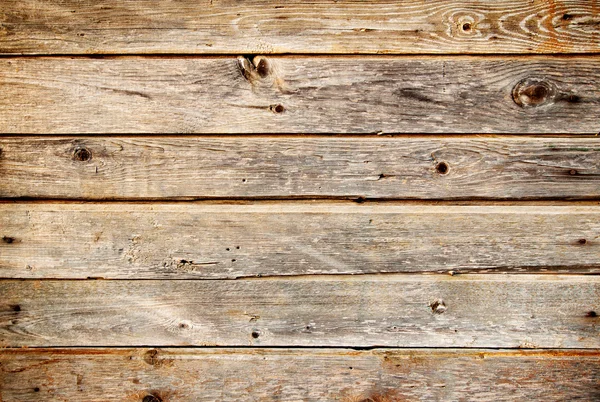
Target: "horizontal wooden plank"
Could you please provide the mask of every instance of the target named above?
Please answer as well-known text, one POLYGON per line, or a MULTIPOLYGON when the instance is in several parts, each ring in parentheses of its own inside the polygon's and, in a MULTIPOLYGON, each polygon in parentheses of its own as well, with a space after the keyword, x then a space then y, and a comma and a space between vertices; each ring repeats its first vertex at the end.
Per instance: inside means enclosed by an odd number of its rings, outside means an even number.
POLYGON ((600 11, 595 0, 573 0, 539 1, 507 0, 471 2, 466 3, 459 0, 430 1, 416 0, 358 2, 349 0, 288 1, 284 3, 267 0, 240 1, 216 0, 161 2, 146 0, 62 0, 58 2, 41 2, 34 0, 4 0, 0 23, 0 51, 6 54, 75 53, 80 54, 109 53, 417 53, 549 53, 598 52, 600 48, 597 38, 600 11))
POLYGON ((272 203, 244 204, 194 203, 146 204, 0 203, 0 276, 7 278, 232 278, 250 276, 416 272, 463 272, 486 271, 515 272, 600 273, 600 208, 596 206, 455 206, 335 203, 272 203))
POLYGON ((206 281, 186 280, 173 281, 155 280, 136 281, 0 280, 0 345, 13 347, 26 346, 256 346, 448 347, 599 348, 598 324, 600 305, 600 276, 511 275, 430 275, 344 276, 206 281))
POLYGON ((449 401, 453 400, 490 401, 538 400, 549 401, 580 400, 591 401, 599 399, 600 359, 598 351, 560 351, 424 350, 400 350, 350 351, 344 350, 200 349, 30 349, 28 350, 0 350, 0 398, 4 401, 38 401, 45 398, 69 401, 81 400, 92 401, 140 401, 146 398, 152 401, 337 401, 346 402, 369 401, 449 401))
POLYGON ((84 133, 461 133, 598 133, 597 117, 600 113, 600 58, 596 57, 334 57, 256 57, 251 60, 243 57, 173 58, 122 57, 103 59, 77 58, 0 58, 0 85, 1 133, 75 134, 84 133))
POLYGON ((120 199, 182 199, 244 197, 248 198, 285 197, 330 197, 395 199, 600 199, 600 140, 593 138, 485 137, 480 138, 432 137, 265 137, 57 137, 0 137, 0 172, 3 178, 0 197, 109 200, 120 199))

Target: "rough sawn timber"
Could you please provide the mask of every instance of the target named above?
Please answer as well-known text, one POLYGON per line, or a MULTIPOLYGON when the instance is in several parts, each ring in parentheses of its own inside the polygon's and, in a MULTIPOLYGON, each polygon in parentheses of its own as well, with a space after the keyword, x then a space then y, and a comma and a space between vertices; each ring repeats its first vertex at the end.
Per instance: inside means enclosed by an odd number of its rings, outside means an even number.
POLYGON ((90 277, 134 279, 169 278, 232 278, 254 276, 420 272, 470 272, 485 271, 512 272, 599 273, 600 236, 600 209, 597 205, 565 206, 488 206, 408 205, 389 203, 316 202, 212 203, 0 203, 0 276, 7 278, 85 278, 90 277))
POLYGON ((293 1, 249 0, 180 0, 176 1, 122 0, 65 0, 55 1, 23 0, 3 0, 0 18, 0 54, 116 54, 166 53, 223 54, 288 53, 394 53, 398 54, 439 53, 447 54, 482 53, 597 53, 600 49, 598 38, 599 6, 595 0, 556 0, 549 1, 493 0, 470 2, 455 0, 393 0, 364 1, 338 0, 293 1))
POLYGON ((0 294, 4 295, 0 308, 0 345, 9 347, 88 346, 283 346, 419 347, 599 348, 600 277, 568 275, 514 275, 480 274, 476 275, 428 275, 310 276, 299 278, 268 278, 208 281, 190 280, 149 280, 127 281, 95 280, 0 280, 0 294))
POLYGON ((573 351, 456 350, 393 350, 353 351, 341 349, 320 350, 316 349, 144 349, 6 349, 0 351, 0 399, 5 402, 20 401, 38 401, 42 399, 100 401, 140 401, 146 397, 165 402, 188 401, 335 401, 346 402, 371 401, 441 401, 464 400, 467 395, 469 401, 499 401, 532 400, 555 401, 576 400, 591 401, 600 399, 600 358, 597 350, 573 351))
POLYGON ((330 197, 384 199, 450 199, 454 200, 477 199, 526 200, 537 199, 600 199, 600 138, 546 138, 514 136, 468 138, 431 136, 403 137, 348 136, 344 137, 314 136, 211 136, 117 137, 92 136, 82 137, 0 137, 0 173, 4 179, 0 188, 0 198, 108 200, 183 200, 209 198, 311 198, 330 197))
POLYGON ((437 56, 399 57, 301 56, 248 58, 239 57, 176 58, 167 57, 68 58, 0 58, 0 107, 2 114, 0 133, 48 134, 171 133, 378 133, 538 133, 597 134, 600 128, 597 117, 600 113, 600 57, 447 57, 437 56))

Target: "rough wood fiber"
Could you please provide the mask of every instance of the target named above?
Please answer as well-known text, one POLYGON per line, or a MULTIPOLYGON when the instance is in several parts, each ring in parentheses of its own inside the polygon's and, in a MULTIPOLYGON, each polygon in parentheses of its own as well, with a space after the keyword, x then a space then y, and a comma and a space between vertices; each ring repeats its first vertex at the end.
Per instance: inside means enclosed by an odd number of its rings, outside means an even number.
POLYGON ((0 204, 0 276, 8 278, 230 278, 252 276, 402 272, 469 272, 485 270, 524 273, 531 272, 600 273, 600 208, 596 206, 404 206, 387 203, 358 205, 347 203, 275 203, 243 204, 176 203, 172 204, 80 204, 38 203, 0 204))
POLYGON ((206 346, 299 346, 488 347, 599 348, 600 276, 510 275, 482 275, 410 275, 319 277, 206 281, 183 280, 179 281, 105 281, 1 280, 0 288, 3 299, 0 305, 0 345, 16 347, 23 346, 206 346))
POLYGON ((597 134, 600 128, 597 117, 600 113, 600 57, 458 57, 454 58, 436 57, 257 57, 251 61, 245 57, 197 58, 142 58, 134 57, 99 59, 79 58, 0 58, 0 108, 3 112, 0 127, 0 133, 76 134, 81 133, 367 133, 382 132, 427 133, 580 133, 597 134))
POLYGON ((412 401, 521 401, 525 400, 546 401, 591 401, 600 399, 600 359, 598 351, 548 351, 432 350, 397 350, 351 351, 339 349, 329 350, 211 349, 30 349, 28 350, 0 350, 0 399, 6 402, 19 401, 38 401, 42 399, 100 401, 140 401, 151 395, 164 402, 185 401, 328 401, 352 402, 367 401, 389 402, 412 401))
POLYGON ((0 194, 3 198, 104 199, 178 199, 241 197, 333 197, 391 199, 600 199, 600 138, 483 137, 479 138, 437 137, 394 138, 370 137, 109 137, 10 137, 0 138, 0 174, 3 178, 0 194))
POLYGON ((7 54, 94 53, 414 53, 590 53, 600 51, 598 29, 600 8, 595 0, 569 0, 535 1, 511 0, 467 2, 456 0, 443 1, 407 0, 398 1, 386 0, 362 2, 348 0, 284 1, 185 0, 173 2, 141 0, 66 0, 47 2, 35 0, 3 0, 0 18, 0 52, 7 54))

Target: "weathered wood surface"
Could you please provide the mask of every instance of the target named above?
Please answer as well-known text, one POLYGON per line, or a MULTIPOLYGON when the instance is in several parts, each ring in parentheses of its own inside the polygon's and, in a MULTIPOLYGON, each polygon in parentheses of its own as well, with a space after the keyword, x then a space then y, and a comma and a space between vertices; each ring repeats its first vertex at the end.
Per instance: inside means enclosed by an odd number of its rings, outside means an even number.
POLYGON ((549 351, 435 350, 397 350, 351 351, 340 349, 325 350, 221 349, 45 349, 12 350, 0 350, 0 399, 5 402, 20 401, 38 401, 42 399, 100 401, 141 401, 145 398, 152 401, 336 401, 347 402, 370 401, 378 402, 423 401, 513 401, 517 400, 554 401, 576 400, 591 401, 600 399, 600 359, 598 351, 549 351))
POLYGON ((600 57, 413 57, 257 57, 252 60, 242 57, 174 58, 149 58, 129 57, 101 59, 79 58, 0 58, 0 85, 1 133, 77 134, 84 133, 394 133, 576 133, 598 134, 600 109, 600 57))
POLYGON ((56 137, 37 137, 0 137, 0 173, 3 178, 0 194, 3 198, 88 199, 96 200, 139 199, 258 198, 295 198, 330 197, 394 199, 600 199, 600 138, 481 137, 477 138, 449 137, 291 137, 56 137))
POLYGON ((317 0, 276 2, 265 0, 245 1, 215 0, 164 2, 132 0, 106 0, 101 2, 90 0, 66 0, 47 2, 32 0, 3 0, 0 18, 0 52, 7 54, 96 53, 401 53, 590 53, 600 51, 599 39, 600 8, 595 0, 526 1, 514 0, 467 2, 456 0, 441 1, 409 0, 398 1, 384 0, 366 2, 317 0))
POLYGON ((7 278, 231 278, 253 276, 411 272, 469 272, 484 271, 515 272, 600 273, 600 208, 596 206, 470 206, 333 203, 271 203, 252 204, 186 203, 149 204, 91 203, 0 203, 0 276, 7 278))
POLYGON ((600 277, 567 275, 512 275, 481 274, 477 275, 429 275, 311 276, 299 278, 269 278, 209 281, 187 280, 172 281, 150 280, 135 281, 79 280, 0 280, 0 289, 3 299, 0 305, 0 345, 12 347, 39 346, 253 346, 452 347, 599 348, 600 277))

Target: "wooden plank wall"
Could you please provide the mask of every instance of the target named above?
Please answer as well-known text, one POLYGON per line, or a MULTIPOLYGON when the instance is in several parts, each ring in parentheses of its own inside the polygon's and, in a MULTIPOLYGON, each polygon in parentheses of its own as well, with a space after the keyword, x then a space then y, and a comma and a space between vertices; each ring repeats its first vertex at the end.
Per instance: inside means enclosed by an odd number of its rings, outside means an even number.
POLYGON ((2 0, 0 10, 0 401, 356 401, 600 401, 600 31, 600 3, 594 0, 506 0, 467 2, 454 0, 298 1, 2 0))

